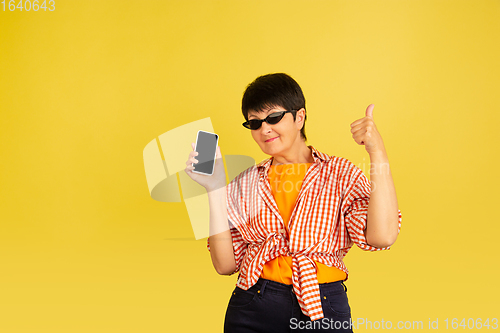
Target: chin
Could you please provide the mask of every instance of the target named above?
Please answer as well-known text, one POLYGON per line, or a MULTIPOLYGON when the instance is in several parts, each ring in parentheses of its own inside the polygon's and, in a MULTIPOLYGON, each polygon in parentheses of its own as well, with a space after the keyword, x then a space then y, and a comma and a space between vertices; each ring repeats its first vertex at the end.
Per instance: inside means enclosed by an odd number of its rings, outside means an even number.
POLYGON ((282 147, 266 147, 264 146, 268 143, 264 143, 263 152, 269 155, 274 155, 282 150, 282 147))

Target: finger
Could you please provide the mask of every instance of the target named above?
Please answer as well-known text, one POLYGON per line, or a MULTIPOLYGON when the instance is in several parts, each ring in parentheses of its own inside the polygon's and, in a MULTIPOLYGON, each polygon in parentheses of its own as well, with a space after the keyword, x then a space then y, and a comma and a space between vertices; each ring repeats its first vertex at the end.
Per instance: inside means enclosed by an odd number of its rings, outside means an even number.
POLYGON ((191 143, 192 149, 195 150, 195 143, 191 143))
POLYGON ((191 159, 190 157, 186 163, 186 165, 191 166, 192 163, 198 163, 199 161, 193 157, 191 157, 191 159))
POLYGON ((351 128, 356 126, 360 124, 364 121, 365 118, 361 118, 357 120, 350 124, 351 128))
POLYGON ((355 133, 360 130, 365 128, 367 127, 363 125, 365 124, 359 124, 359 125, 352 127, 350 131, 352 132, 350 133, 355 133))
POLYGON ((375 129, 376 127, 375 123, 373 119, 374 118, 366 117, 364 118, 362 118, 360 122, 357 124, 353 126, 351 126, 351 132, 354 131, 358 130, 360 128, 370 128, 375 129))
POLYGON ((358 145, 363 145, 364 143, 365 138, 364 133, 358 133, 353 135, 353 138, 358 145))
POLYGON ((367 127, 361 126, 363 127, 360 127, 353 131, 350 131, 354 134, 352 135, 362 135, 368 132, 367 127))
POLYGON ((366 116, 369 117, 373 118, 373 112, 374 104, 371 104, 367 107, 366 112, 366 116))
POLYGON ((373 118, 367 117, 366 116, 363 118, 361 118, 352 123, 351 124, 351 128, 364 124, 367 124, 371 122, 373 125, 374 123, 374 122, 373 118))

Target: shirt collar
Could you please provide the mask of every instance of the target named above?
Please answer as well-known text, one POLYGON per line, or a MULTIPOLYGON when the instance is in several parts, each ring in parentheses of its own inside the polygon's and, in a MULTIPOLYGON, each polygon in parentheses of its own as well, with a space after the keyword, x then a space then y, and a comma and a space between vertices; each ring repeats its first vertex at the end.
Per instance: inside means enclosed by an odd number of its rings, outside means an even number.
MULTIPOLYGON (((321 152, 311 145, 307 146, 312 150, 312 154, 314 161, 314 163, 319 164, 317 163, 325 162, 329 161, 331 158, 330 156, 326 154, 321 152)), ((273 158, 274 157, 270 157, 270 158, 264 160, 258 164, 257 163, 257 168, 262 168, 265 170, 269 168, 272 162, 273 158)))

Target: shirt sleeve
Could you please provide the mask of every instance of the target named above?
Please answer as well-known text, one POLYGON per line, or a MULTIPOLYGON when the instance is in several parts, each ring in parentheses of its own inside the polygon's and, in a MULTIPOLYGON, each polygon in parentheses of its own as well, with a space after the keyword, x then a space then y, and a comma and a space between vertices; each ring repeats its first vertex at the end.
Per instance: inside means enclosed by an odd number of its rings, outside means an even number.
MULTIPOLYGON (((348 193, 346 197, 346 200, 343 206, 347 207, 344 213, 344 220, 349 236, 356 245, 363 250, 368 251, 377 251, 390 249, 391 245, 383 248, 378 248, 368 244, 364 232, 366 228, 367 222, 368 207, 370 196, 371 186, 369 181, 362 171, 360 174, 355 184, 348 193)), ((399 219, 398 224, 398 235, 401 228, 401 211, 398 210, 399 219)))
MULTIPOLYGON (((238 185, 238 181, 241 177, 237 177, 226 186, 226 193, 228 216, 228 221, 232 238, 234 255, 237 269, 228 275, 232 275, 240 271, 241 265, 247 250, 248 244, 236 226, 239 225, 245 224, 247 219, 245 218, 246 214, 240 209, 243 205, 242 201, 241 190, 238 185), (236 200, 237 197, 240 200, 236 200)), ((207 240, 207 248, 210 252, 210 236, 207 240)))

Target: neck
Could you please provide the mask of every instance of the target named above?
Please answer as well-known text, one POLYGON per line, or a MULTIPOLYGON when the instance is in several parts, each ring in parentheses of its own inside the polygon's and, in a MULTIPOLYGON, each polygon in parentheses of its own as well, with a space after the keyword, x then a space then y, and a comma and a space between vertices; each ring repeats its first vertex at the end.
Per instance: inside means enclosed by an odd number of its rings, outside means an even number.
POLYGON ((279 155, 273 156, 272 165, 288 164, 299 163, 313 163, 314 161, 312 154, 312 150, 305 143, 305 141, 301 140, 301 143, 296 145, 289 150, 279 155))

